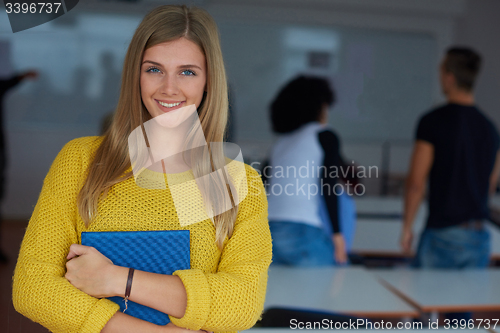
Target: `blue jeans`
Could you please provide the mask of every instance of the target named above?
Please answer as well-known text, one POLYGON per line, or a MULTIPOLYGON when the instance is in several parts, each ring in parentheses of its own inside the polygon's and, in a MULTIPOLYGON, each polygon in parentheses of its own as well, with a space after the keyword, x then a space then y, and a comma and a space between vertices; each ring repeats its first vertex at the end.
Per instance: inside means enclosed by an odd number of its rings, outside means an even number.
POLYGON ((488 266, 490 257, 490 234, 486 229, 480 230, 468 229, 457 226, 453 226, 440 229, 425 229, 421 235, 415 260, 412 266, 420 268, 447 268, 451 269, 474 268, 484 268, 488 266))
MULTIPOLYGON (((425 229, 420 238, 416 257, 413 263, 413 267, 422 268, 465 269, 466 268, 484 268, 488 266, 490 257, 490 234, 486 229, 480 230, 468 229, 458 226, 453 226, 440 229, 425 229)), ((455 319, 459 320, 464 319, 467 321, 472 319, 472 313, 468 312, 460 313, 446 313, 445 317, 450 320, 455 319)))
POLYGON ((333 245, 331 237, 323 230, 317 227, 311 226, 305 223, 290 222, 284 221, 270 221, 269 223, 272 239, 273 237, 273 264, 297 266, 334 266, 333 245))

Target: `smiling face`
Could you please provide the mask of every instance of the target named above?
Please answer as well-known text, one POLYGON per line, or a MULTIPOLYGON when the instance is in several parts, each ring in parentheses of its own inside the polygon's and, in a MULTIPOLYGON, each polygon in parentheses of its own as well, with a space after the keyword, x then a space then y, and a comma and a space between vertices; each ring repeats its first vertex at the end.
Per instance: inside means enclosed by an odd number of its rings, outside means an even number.
POLYGON ((180 38, 176 40, 159 44, 152 47, 146 50, 142 59, 140 80, 141 94, 141 98, 151 117, 155 117, 180 108, 193 104, 198 108, 202 100, 206 85, 206 63, 205 56, 197 45, 185 38, 180 38))

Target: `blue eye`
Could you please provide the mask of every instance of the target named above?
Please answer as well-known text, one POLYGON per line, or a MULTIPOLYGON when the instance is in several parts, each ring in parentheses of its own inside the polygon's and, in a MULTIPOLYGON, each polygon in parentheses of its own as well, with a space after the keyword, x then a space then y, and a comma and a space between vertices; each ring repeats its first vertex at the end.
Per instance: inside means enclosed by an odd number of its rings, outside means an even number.
POLYGON ((181 72, 183 75, 192 76, 192 75, 196 75, 196 73, 191 70, 185 70, 181 72))
POLYGON ((151 67, 147 69, 146 72, 152 72, 157 73, 161 71, 157 68, 155 67, 151 67))

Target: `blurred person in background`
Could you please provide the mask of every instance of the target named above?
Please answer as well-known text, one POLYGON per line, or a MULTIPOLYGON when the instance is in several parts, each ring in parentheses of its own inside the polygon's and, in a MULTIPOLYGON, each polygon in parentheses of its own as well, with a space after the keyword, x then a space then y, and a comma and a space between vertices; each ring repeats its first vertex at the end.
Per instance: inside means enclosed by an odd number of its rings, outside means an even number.
POLYGON ((447 103, 425 114, 419 121, 409 175, 407 181, 403 229, 401 237, 401 246, 405 252, 411 251, 413 221, 424 194, 427 181, 429 182, 429 213, 425 229, 420 238, 415 265, 421 267, 457 268, 474 267, 486 267, 489 262, 489 235, 484 226, 484 221, 489 217, 488 196, 494 192, 498 179, 499 169, 499 135, 494 125, 478 108, 475 104, 473 89, 475 80, 480 68, 481 57, 472 49, 455 47, 448 50, 440 68, 440 79, 443 92, 447 99, 447 103))
MULTIPOLYGON (((481 63, 481 56, 470 48, 453 47, 448 50, 440 67, 440 83, 447 100, 446 104, 430 111, 421 118, 418 124, 410 169, 406 184, 403 227, 400 242, 402 249, 408 254, 411 250, 413 238, 412 227, 416 213, 425 193, 426 182, 429 183, 428 203, 429 213, 425 227, 420 237, 416 255, 413 265, 420 268, 444 268, 455 269, 488 267, 490 257, 490 235, 485 226, 485 221, 489 218, 488 197, 495 191, 500 169, 499 136, 496 128, 475 104, 473 88, 481 63)), ((471 313, 447 314, 447 318, 470 319, 471 313)))
MULTIPOLYGON (((7 165, 7 151, 5 135, 4 130, 4 124, 3 101, 5 94, 12 88, 13 88, 26 79, 36 79, 38 75, 37 71, 31 70, 13 76, 5 79, 0 79, 0 203, 3 199, 5 190, 6 179, 5 178, 5 173, 7 165)), ((6 263, 8 260, 7 256, 2 252, 1 239, 1 228, 2 216, 0 213, 0 263, 6 263)))
POLYGON ((349 167, 354 168, 354 165, 347 165, 341 155, 339 138, 328 125, 328 110, 335 102, 335 95, 327 80, 317 77, 299 76, 285 85, 271 104, 271 118, 273 129, 279 136, 272 149, 269 160, 262 170, 263 177, 268 183, 269 223, 273 240, 273 264, 300 266, 324 266, 347 263, 346 230, 349 241, 354 233, 355 211, 353 199, 346 194, 348 185, 357 179, 351 178, 342 180, 338 176, 349 167))

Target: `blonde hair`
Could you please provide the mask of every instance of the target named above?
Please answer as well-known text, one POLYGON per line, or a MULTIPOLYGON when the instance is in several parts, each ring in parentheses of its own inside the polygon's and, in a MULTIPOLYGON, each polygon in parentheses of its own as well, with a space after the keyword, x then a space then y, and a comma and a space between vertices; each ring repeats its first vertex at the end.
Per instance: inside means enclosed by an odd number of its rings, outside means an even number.
MULTIPOLYGON (((128 49, 123 66, 122 81, 119 101, 110 127, 106 132, 102 143, 96 151, 94 158, 88 168, 88 176, 78 196, 78 210, 87 227, 96 213, 100 197, 104 197, 112 186, 132 176, 132 172, 126 172, 130 167, 130 160, 128 152, 128 137, 134 129, 152 118, 142 101, 140 91, 140 69, 145 50, 156 45, 183 37, 195 43, 204 53, 207 65, 206 93, 198 110, 201 125, 213 159, 202 159, 194 164, 192 170, 196 178, 212 173, 217 188, 218 198, 211 198, 202 183, 200 189, 206 206, 215 205, 228 206, 224 191, 228 191, 231 198, 231 192, 223 175, 211 172, 223 168, 226 162, 221 149, 210 149, 210 142, 223 142, 228 116, 228 95, 227 82, 217 27, 212 17, 204 10, 194 7, 167 5, 156 8, 147 14, 136 30, 128 49)), ((216 233, 215 242, 221 250, 226 236, 231 237, 237 212, 236 201, 229 197, 231 209, 213 217, 216 233)))

